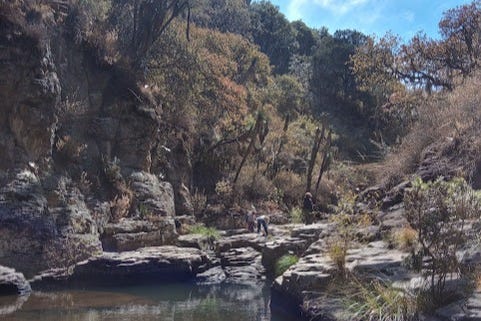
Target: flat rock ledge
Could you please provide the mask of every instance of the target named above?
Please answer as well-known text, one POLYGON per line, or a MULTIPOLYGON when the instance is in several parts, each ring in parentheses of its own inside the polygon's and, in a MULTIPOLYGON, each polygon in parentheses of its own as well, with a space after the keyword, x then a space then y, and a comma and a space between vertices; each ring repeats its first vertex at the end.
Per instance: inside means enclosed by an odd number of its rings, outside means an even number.
POLYGON ((117 252, 107 252, 79 263, 67 270, 49 270, 34 278, 31 282, 34 288, 43 288, 58 285, 62 286, 79 285, 123 285, 158 282, 182 281, 194 279, 198 273, 204 272, 211 266, 211 262, 205 252, 195 248, 180 248, 173 246, 144 247, 135 251, 117 252))
MULTIPOLYGON (((338 269, 326 252, 325 243, 320 240, 310 245, 315 249, 306 251, 307 255, 303 256, 298 263, 289 268, 285 273, 274 281, 272 288, 271 306, 275 309, 286 309, 292 311, 297 311, 299 315, 309 320, 351 320, 351 316, 346 315, 344 307, 340 298, 326 297, 332 282, 339 273, 338 269)), ((375 278, 393 282, 409 278, 403 266, 403 261, 407 254, 396 250, 388 249, 384 241, 373 242, 356 249, 349 250, 346 259, 346 269, 351 273, 363 279, 375 278)))
POLYGON ((31 288, 29 282, 25 278, 23 274, 15 271, 14 269, 2 266, 0 266, 0 295, 25 295, 31 293, 31 288))

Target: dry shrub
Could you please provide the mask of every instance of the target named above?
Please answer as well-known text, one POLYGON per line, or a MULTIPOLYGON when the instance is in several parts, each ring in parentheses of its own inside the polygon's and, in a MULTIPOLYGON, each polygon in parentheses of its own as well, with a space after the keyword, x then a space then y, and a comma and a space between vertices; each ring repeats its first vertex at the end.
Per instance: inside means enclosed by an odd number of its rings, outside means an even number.
POLYGON ((291 171, 280 171, 275 177, 272 182, 273 184, 278 190, 282 196, 284 203, 290 205, 295 205, 299 204, 302 200, 304 193, 305 185, 304 187, 304 182, 301 176, 291 171))
POLYGON ((122 218, 127 217, 130 210, 130 208, 132 200, 131 196, 127 194, 123 194, 119 197, 117 194, 114 198, 110 203, 111 217, 113 222, 117 222, 122 218))
POLYGON ((327 210, 331 204, 337 204, 338 200, 338 193, 336 183, 333 181, 324 177, 321 181, 318 192, 315 196, 316 202, 316 206, 319 210, 323 211, 327 211, 327 210))
POLYGON ((327 176, 341 192, 345 192, 357 190, 361 190, 369 186, 373 185, 376 179, 375 173, 374 166, 369 166, 366 164, 357 164, 350 162, 335 162, 331 166, 327 176))
POLYGON ((255 166, 251 165, 246 165, 243 169, 241 174, 238 179, 236 189, 239 193, 239 197, 252 201, 262 200, 271 198, 276 192, 276 188, 269 179, 260 173, 255 166))
POLYGON ((448 168, 454 168, 458 174, 470 179, 480 159, 481 143, 480 135, 481 131, 479 124, 481 119, 479 87, 481 83, 481 78, 478 74, 459 85, 454 91, 447 93, 441 93, 430 96, 418 109, 418 119, 407 136, 405 136, 401 144, 387 157, 382 170, 377 174, 380 181, 390 188, 415 171, 423 160, 435 154, 439 160, 439 164, 443 162, 449 162, 448 168), (459 157, 451 158, 455 153, 459 157))
POLYGON ((200 191, 197 189, 195 189, 191 196, 191 201, 194 211, 194 215, 197 216, 202 213, 202 211, 206 208, 208 199, 207 196, 204 191, 200 191))
POLYGON ((328 248, 327 250, 329 258, 333 261, 337 268, 339 273, 343 273, 345 270, 346 259, 347 253, 349 247, 349 243, 346 239, 336 238, 328 244, 328 248))
POLYGON ((81 192, 85 195, 89 194, 91 190, 92 184, 88 177, 88 174, 84 171, 83 171, 80 176, 78 186, 81 192))
POLYGON ((228 206, 232 205, 233 201, 234 194, 233 191, 234 191, 232 183, 229 180, 223 179, 219 181, 218 181, 215 186, 215 191, 219 202, 228 206))
POLYGON ((87 145, 78 141, 78 140, 69 135, 65 135, 59 138, 55 144, 56 149, 59 155, 66 160, 73 161, 78 161, 83 153, 86 149, 87 145))
POLYGON ((412 228, 408 226, 407 226, 395 232, 394 237, 394 241, 397 247, 403 250, 409 251, 413 251, 415 249, 417 242, 417 231, 412 228))

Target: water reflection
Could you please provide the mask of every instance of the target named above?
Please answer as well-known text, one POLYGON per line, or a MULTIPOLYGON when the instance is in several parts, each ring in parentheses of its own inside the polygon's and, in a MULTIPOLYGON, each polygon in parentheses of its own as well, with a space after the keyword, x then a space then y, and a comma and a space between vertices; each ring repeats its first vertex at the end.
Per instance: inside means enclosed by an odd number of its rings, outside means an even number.
MULTIPOLYGON (((269 290, 261 286, 257 287, 234 285, 198 286, 187 284, 170 284, 172 285, 124 287, 104 289, 99 288, 95 289, 44 293, 40 292, 35 292, 31 294, 27 301, 18 306, 16 311, 12 310, 1 316, 2 320, 13 321, 29 321, 34 320, 57 321, 122 321, 126 320, 159 321, 248 321, 297 321, 295 319, 280 315, 271 315, 269 307, 269 290)), ((0 310, 7 305, 9 298, 0 298, 0 310)))

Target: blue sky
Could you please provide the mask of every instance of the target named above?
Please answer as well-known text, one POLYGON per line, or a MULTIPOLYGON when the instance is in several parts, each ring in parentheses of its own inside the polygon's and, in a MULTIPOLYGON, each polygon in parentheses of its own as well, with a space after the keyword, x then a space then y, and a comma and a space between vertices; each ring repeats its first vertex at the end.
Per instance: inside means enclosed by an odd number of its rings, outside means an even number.
POLYGON ((440 1, 436 0, 270 0, 274 5, 278 6, 290 21, 302 20, 309 26, 315 28, 326 26, 331 34, 340 29, 354 29, 369 35, 381 36, 389 31, 400 36, 406 41, 419 31, 423 31, 429 36, 435 38, 439 37, 438 30, 438 23, 444 11, 465 4, 471 3, 471 1, 449 0, 440 1))

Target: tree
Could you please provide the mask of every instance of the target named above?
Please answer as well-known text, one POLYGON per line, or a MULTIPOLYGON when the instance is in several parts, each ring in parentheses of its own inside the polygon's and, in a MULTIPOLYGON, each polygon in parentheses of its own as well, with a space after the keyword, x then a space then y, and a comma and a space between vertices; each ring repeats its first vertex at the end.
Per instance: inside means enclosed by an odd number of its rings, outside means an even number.
POLYGON ((337 31, 333 36, 327 35, 322 37, 319 45, 316 49, 312 58, 313 64, 313 69, 311 81, 311 87, 317 100, 316 111, 319 114, 325 111, 338 114, 344 114, 344 116, 366 119, 370 116, 362 113, 359 103, 368 104, 369 96, 359 90, 356 79, 349 65, 351 55, 355 53, 356 49, 367 41, 367 37, 356 31, 349 30, 337 31))
POLYGON ((251 33, 255 43, 259 45, 261 50, 269 57, 271 62, 275 67, 274 71, 279 74, 287 73, 289 66, 289 62, 292 56, 296 51, 296 37, 294 29, 286 18, 279 10, 280 9, 267 1, 254 2, 251 6, 251 33))
POLYGON ((185 12, 190 10, 191 0, 135 0, 133 1, 125 0, 114 1, 109 19, 111 24, 118 30, 119 39, 126 63, 133 64, 135 69, 140 69, 145 62, 148 52, 165 31, 175 18, 180 16, 185 12))
POLYGON ((225 33, 229 32, 239 34, 249 38, 250 36, 250 15, 248 3, 244 0, 198 0, 192 10, 192 21, 199 26, 218 30, 225 33))
POLYGON ((298 48, 297 49, 296 54, 304 56, 311 56, 315 47, 319 44, 320 38, 320 34, 316 33, 314 29, 308 27, 304 22, 300 21, 295 21, 290 24, 294 30, 298 48))

